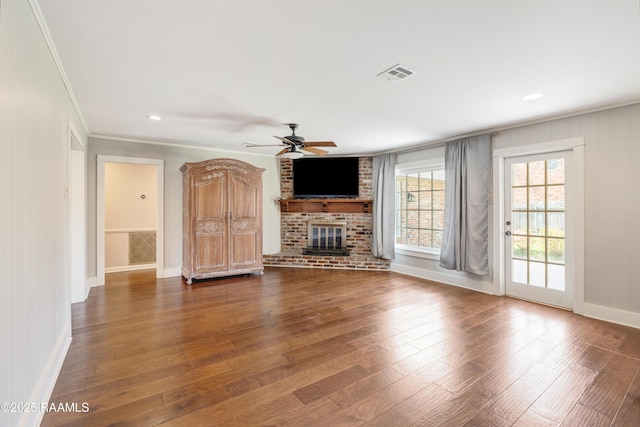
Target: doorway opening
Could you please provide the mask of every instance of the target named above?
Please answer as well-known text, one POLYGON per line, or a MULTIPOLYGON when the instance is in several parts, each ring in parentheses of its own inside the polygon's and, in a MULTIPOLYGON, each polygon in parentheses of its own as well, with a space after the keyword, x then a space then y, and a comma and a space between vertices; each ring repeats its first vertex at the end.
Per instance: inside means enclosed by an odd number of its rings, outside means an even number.
POLYGON ((584 137, 579 137, 524 146, 493 150, 493 186, 494 190, 493 223, 494 236, 493 259, 494 285, 499 294, 512 296, 546 304, 572 309, 575 313, 583 314, 584 304, 584 137))
POLYGON ((163 160, 99 155, 97 169, 97 236, 96 261, 97 285, 104 285, 106 271, 124 271, 145 268, 155 268, 157 278, 164 278, 163 247, 163 197, 164 191, 163 187, 164 165, 163 160))

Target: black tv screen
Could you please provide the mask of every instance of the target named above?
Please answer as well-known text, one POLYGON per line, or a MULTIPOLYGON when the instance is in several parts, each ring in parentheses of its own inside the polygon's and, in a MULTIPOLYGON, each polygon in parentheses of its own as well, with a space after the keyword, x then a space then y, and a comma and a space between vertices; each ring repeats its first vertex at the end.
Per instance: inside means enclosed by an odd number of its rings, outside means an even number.
POLYGON ((295 198, 353 198, 359 196, 359 159, 355 157, 333 157, 319 158, 305 157, 293 160, 293 190, 295 198))

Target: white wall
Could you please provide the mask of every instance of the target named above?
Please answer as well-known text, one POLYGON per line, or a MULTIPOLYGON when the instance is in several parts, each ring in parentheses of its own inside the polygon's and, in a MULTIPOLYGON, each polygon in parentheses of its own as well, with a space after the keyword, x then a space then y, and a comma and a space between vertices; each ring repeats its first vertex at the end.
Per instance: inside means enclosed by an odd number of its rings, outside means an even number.
MULTIPOLYGON (((70 264, 71 300, 72 303, 84 301, 88 295, 88 291, 86 269, 86 152, 85 147, 78 147, 78 144, 71 145, 70 157, 69 184, 70 212, 69 211, 70 240, 70 245, 69 260, 70 264)), ((77 143, 74 136, 72 136, 72 142, 77 143)))
POLYGON ((105 163, 105 226, 106 230, 121 229, 154 229, 157 224, 156 208, 157 198, 157 166, 153 165, 122 163, 105 163))
MULTIPOLYGON (((68 125, 78 130, 83 129, 28 2, 24 0, 1 0, 0 5, 0 141, 2 152, 0 163, 0 280, 0 402, 47 402, 70 341, 71 329, 68 247, 69 243, 67 181, 69 162, 68 125)), ((41 414, 0 412, 0 426, 38 425, 41 414)), ((87 136, 82 132, 78 136, 86 143, 87 136)))
POLYGON ((110 155, 164 160, 164 255, 165 277, 179 275, 182 261, 182 174, 179 169, 184 162, 195 162, 215 158, 232 158, 241 160, 265 169, 263 176, 263 253, 268 254, 277 253, 280 248, 280 215, 276 200, 280 194, 279 161, 273 156, 257 155, 203 148, 185 147, 163 144, 150 144, 98 138, 91 138, 89 142, 88 183, 88 274, 90 278, 96 276, 96 192, 96 155, 110 155))
MULTIPOLYGON (((640 327, 640 288, 635 264, 640 257, 640 199, 636 196, 640 182, 640 168, 635 164, 640 157, 640 104, 626 106, 499 131, 492 139, 492 149, 502 149, 583 136, 585 141, 585 260, 584 283, 585 315, 640 327)), ((423 277, 439 278, 443 281, 479 290, 491 291, 490 278, 456 274, 439 268, 436 261, 404 256, 399 256, 392 264, 392 269, 423 277)), ((425 151, 419 155, 428 157, 429 153, 425 151)))
MULTIPOLYGON (((124 163, 105 163, 105 186, 104 190, 105 204, 105 267, 113 271, 129 266, 129 231, 146 231, 155 230, 157 226, 157 166, 140 164, 124 163)), ((142 264, 141 268, 149 268, 142 264)))

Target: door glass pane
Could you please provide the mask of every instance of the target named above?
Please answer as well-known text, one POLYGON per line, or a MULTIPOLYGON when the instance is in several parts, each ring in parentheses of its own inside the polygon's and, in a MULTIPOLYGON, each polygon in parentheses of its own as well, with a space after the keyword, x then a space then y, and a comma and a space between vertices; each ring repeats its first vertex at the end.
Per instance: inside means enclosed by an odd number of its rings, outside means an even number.
POLYGON ((564 291, 565 289, 565 266, 560 265, 548 264, 548 275, 547 279, 548 283, 548 288, 553 289, 564 291))
POLYGON ((526 187, 522 188, 512 188, 512 209, 517 210, 527 210, 527 188, 526 187))
POLYGON ((565 237, 565 212, 548 212, 547 214, 548 224, 547 235, 554 237, 565 237))
POLYGON ((513 236, 513 248, 512 252, 513 258, 527 259, 527 236, 513 236))
POLYGON ((536 161, 534 162, 529 162, 529 178, 528 185, 545 185, 545 170, 546 166, 545 161, 536 161))
POLYGON ((527 186, 527 163, 519 163, 512 166, 512 186, 527 186))
POLYGON ((565 184, 565 163, 564 159, 556 159, 547 161, 547 184, 565 184))
POLYGON ((547 201, 549 210, 565 210, 565 191, 564 185, 555 185, 553 186, 549 186, 547 190, 547 201))
POLYGON ((541 186, 537 186, 535 187, 529 187, 529 210, 545 210, 545 188, 547 187, 541 186))
POLYGON ((527 212, 512 212, 512 234, 527 235, 527 212))
POLYGON ((529 262, 529 284, 534 286, 545 287, 546 278, 545 271, 545 264, 538 262, 529 262))
POLYGON ((543 236, 546 234, 545 217, 546 217, 545 212, 529 212, 529 225, 528 229, 530 235, 543 236))
POLYGON ((539 237, 529 237, 529 259, 531 260, 545 262, 545 238, 539 237))
POLYGON ((564 264, 565 260, 565 239, 558 239, 550 238, 547 239, 548 247, 548 262, 551 262, 560 264, 564 264))
POLYGON ((512 279, 514 282, 527 284, 528 282, 527 275, 528 277, 527 270, 527 261, 521 260, 514 260, 512 264, 512 279))

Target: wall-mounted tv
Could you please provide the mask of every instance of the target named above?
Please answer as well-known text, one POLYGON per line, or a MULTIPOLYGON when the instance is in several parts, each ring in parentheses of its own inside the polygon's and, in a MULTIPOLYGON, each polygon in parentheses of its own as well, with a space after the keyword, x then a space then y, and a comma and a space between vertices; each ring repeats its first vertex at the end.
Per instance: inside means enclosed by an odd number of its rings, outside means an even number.
POLYGON ((305 157, 293 160, 293 192, 295 198, 357 198, 359 194, 359 159, 355 157, 305 157))

